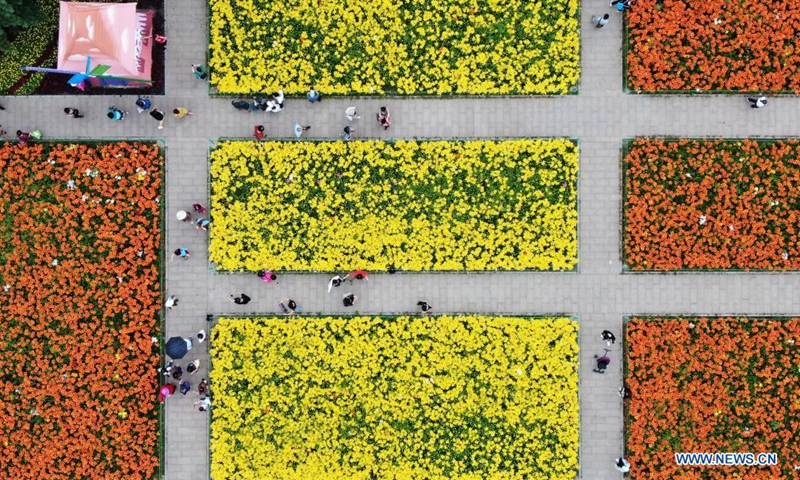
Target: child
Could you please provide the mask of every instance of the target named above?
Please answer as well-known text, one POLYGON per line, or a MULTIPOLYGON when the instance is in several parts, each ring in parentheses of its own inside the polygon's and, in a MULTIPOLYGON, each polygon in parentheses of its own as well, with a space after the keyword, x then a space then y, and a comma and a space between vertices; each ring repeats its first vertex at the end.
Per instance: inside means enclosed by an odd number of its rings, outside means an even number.
POLYGON ((268 270, 261 270, 257 272, 257 276, 263 281, 267 282, 269 284, 273 282, 276 282, 277 278, 277 276, 272 272, 268 270))
POLYGON ((262 140, 265 135, 265 127, 262 125, 256 125, 254 128, 254 135, 256 139, 260 142, 262 140))
POLYGON ((182 118, 188 115, 192 115, 195 113, 194 112, 184 108, 180 107, 173 109, 173 115, 177 118, 182 118))
POLYGON ((189 259, 190 254, 187 248, 183 247, 181 247, 173 251, 173 255, 171 258, 170 262, 171 264, 175 257, 183 258, 185 260, 189 259))
POLYGON ((418 301, 417 304, 420 307, 423 314, 428 314, 432 311, 432 306, 428 303, 424 301, 418 301))

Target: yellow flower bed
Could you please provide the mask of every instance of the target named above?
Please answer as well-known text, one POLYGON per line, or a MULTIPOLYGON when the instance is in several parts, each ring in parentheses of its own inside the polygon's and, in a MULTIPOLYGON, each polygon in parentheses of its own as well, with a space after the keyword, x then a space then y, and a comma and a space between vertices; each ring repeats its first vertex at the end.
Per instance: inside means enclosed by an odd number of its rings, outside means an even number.
POLYGON ((211 230, 210 260, 223 270, 337 271, 350 269, 385 270, 390 266, 407 271, 440 270, 574 270, 577 265, 577 186, 578 150, 574 140, 524 140, 497 141, 297 142, 223 142, 211 154, 213 226, 211 230))
POLYGON ((221 319, 212 332, 211 382, 214 393, 211 432, 211 476, 216 480, 367 480, 371 478, 405 480, 574 479, 578 472, 579 423, 577 322, 567 318, 538 318, 467 316, 397 317, 221 319))
POLYGON ((290 4, 271 0, 210 0, 210 50, 211 84, 224 94, 242 94, 283 90, 289 94, 303 93, 313 85, 324 94, 511 94, 565 94, 577 85, 580 73, 579 0, 442 0, 357 0, 349 1, 299 0, 290 4))

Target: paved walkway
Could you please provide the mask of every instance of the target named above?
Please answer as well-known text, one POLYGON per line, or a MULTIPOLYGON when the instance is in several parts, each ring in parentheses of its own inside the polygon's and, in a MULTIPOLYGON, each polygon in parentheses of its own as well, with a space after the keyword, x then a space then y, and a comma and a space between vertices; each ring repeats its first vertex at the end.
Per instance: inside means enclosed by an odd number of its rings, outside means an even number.
MULTIPOLYGON (((287 99, 285 111, 276 115, 235 112, 229 100, 208 98, 205 83, 194 80, 189 65, 205 60, 206 2, 194 0, 171 0, 166 3, 168 46, 165 97, 155 97, 155 105, 167 111, 179 105, 196 111, 196 116, 178 120, 168 118, 162 131, 148 115, 137 116, 131 96, 3 98, 6 130, 39 128, 50 138, 132 138, 163 139, 167 149, 167 252, 184 245, 192 251, 191 260, 167 264, 167 291, 180 297, 180 306, 167 314, 166 335, 190 335, 205 327, 207 313, 273 313, 279 299, 290 294, 309 313, 343 313, 339 296, 326 294, 327 275, 282 275, 277 285, 266 285, 251 275, 217 275, 207 266, 207 235, 174 220, 174 212, 198 201, 208 204, 207 155, 209 140, 221 137, 250 137, 254 124, 266 124, 268 137, 293 137, 294 122, 313 125, 309 137, 336 137, 345 124, 343 111, 351 102, 365 115, 357 136, 382 138, 567 136, 580 139, 580 273, 426 274, 371 275, 368 284, 354 286, 360 313, 409 313, 418 299, 427 299, 440 312, 543 314, 561 313, 577 316, 581 325, 581 464, 585 479, 620 479, 612 461, 623 452, 621 402, 616 392, 621 382, 620 344, 611 351, 612 364, 605 376, 591 373, 594 354, 602 351, 600 331, 607 328, 620 335, 625 314, 797 314, 800 310, 800 274, 697 274, 663 275, 622 274, 620 262, 620 147, 623 139, 639 135, 712 136, 795 136, 800 134, 800 98, 775 99, 765 110, 751 110, 742 97, 707 96, 689 97, 657 97, 623 94, 621 76, 621 21, 616 13, 607 27, 598 30, 588 23, 592 14, 610 11, 606 0, 583 1, 582 43, 583 71, 579 95, 569 97, 485 99, 356 99, 351 101, 327 99, 314 106, 303 100, 287 99), (391 108, 394 123, 390 131, 382 131, 370 117, 383 103, 391 108), (113 104, 133 112, 124 122, 109 122, 104 116, 106 108, 113 104), (255 297, 245 308, 226 301, 229 293, 240 289, 255 297), (75 106, 88 115, 86 119, 66 120, 61 112, 64 106, 75 106)), ((171 480, 196 480, 208 477, 208 416, 193 410, 191 398, 172 398, 167 405, 166 479, 171 480)), ((207 354, 203 344, 192 350, 204 362, 198 377, 206 376, 207 354)))

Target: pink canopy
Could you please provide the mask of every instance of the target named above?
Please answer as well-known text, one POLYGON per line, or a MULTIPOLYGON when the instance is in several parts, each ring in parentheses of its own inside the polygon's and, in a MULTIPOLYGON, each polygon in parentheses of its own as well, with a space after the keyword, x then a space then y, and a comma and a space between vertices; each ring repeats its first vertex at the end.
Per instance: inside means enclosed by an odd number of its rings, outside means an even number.
POLYGON ((136 12, 136 3, 82 3, 61 1, 60 6, 59 41, 58 48, 58 69, 83 72, 86 68, 87 57, 91 57, 91 68, 106 64, 109 68, 104 71, 105 75, 146 79, 151 80, 152 48, 152 12, 136 12))

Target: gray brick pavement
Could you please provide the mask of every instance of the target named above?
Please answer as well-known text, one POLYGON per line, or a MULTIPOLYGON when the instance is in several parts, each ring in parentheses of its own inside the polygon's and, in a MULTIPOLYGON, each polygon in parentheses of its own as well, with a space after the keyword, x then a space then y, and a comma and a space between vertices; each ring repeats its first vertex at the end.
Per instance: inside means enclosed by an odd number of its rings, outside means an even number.
MULTIPOLYGON (((193 79, 189 66, 206 58, 206 2, 174 0, 166 3, 168 46, 165 97, 156 97, 153 104, 168 112, 177 105, 195 110, 195 116, 178 120, 168 118, 162 131, 149 116, 135 114, 134 97, 11 97, 2 99, 5 130, 40 128, 49 138, 165 138, 167 149, 167 254, 179 246, 189 247, 193 257, 166 265, 167 292, 179 296, 180 305, 167 313, 166 335, 191 335, 206 326, 206 314, 274 314, 278 300, 290 295, 309 313, 345 313, 340 301, 343 289, 327 294, 328 274, 282 275, 277 285, 267 285, 250 275, 215 274, 207 264, 207 235, 175 220, 174 213, 198 201, 207 205, 207 140, 222 137, 249 137, 255 124, 266 124, 268 137, 293 137, 293 123, 311 124, 310 138, 335 138, 346 123, 342 111, 353 103, 364 117, 358 126, 358 137, 381 138, 566 136, 580 139, 580 272, 571 273, 374 274, 369 282, 342 287, 359 295, 357 309, 346 313, 405 313, 414 311, 416 300, 426 299, 440 312, 539 314, 560 313, 578 316, 581 326, 581 456, 583 479, 620 479, 611 462, 622 452, 622 408, 616 392, 621 382, 621 347, 615 344, 608 374, 592 374, 593 354, 603 352, 599 332, 607 328, 620 334, 625 314, 798 314, 800 298, 791 294, 800 288, 800 274, 622 274, 620 260, 620 148, 622 139, 642 135, 709 136, 797 136, 800 131, 800 97, 776 98, 767 109, 753 111, 741 96, 650 96, 622 93, 621 17, 612 12, 612 23, 600 30, 589 24, 590 15, 610 11, 605 0, 583 1, 582 41, 583 69, 579 95, 553 98, 357 99, 327 99, 314 106, 301 99, 289 99, 282 114, 249 114, 233 110, 228 99, 208 98, 206 83, 193 79), (388 132, 378 127, 371 116, 384 103, 392 110, 394 124, 388 132), (113 123, 104 118, 105 108, 114 104, 133 113, 124 122, 113 123), (225 298, 236 289, 248 292, 255 300, 247 306, 236 306, 225 298), (68 120, 61 113, 64 106, 75 106, 87 115, 86 119, 68 120)), ((208 416, 191 408, 195 397, 169 399, 166 409, 166 478, 170 480, 207 479, 208 416)), ((207 344, 197 345, 185 359, 201 358, 201 370, 192 378, 194 384, 207 375, 207 344)))

